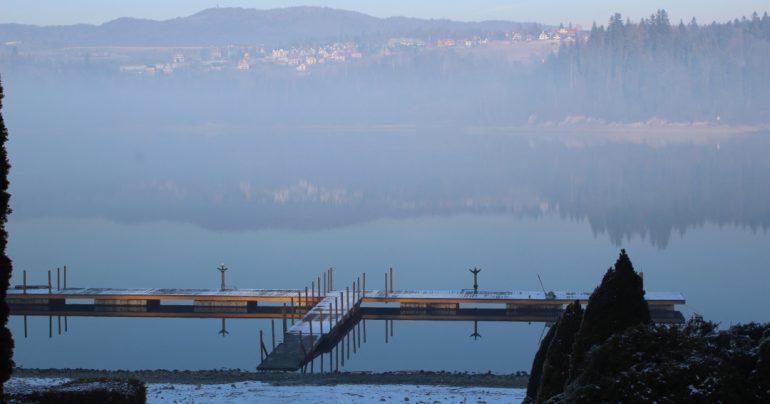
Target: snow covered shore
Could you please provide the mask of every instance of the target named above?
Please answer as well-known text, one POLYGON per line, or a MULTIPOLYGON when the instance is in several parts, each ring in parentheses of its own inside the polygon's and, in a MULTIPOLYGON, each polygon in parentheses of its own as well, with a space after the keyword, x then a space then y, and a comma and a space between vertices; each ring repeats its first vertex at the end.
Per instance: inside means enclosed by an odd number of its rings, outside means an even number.
MULTIPOLYGON (((185 384, 155 383, 147 384, 147 403, 236 403, 251 402, 294 403, 298 401, 320 403, 342 403, 346 402, 367 403, 395 402, 410 403, 520 403, 526 394, 525 389, 513 388, 467 387, 423 385, 376 385, 358 384, 277 386, 257 381, 248 381, 225 384, 185 384)), ((58 378, 27 378, 13 377, 6 385, 6 390, 40 388, 61 383, 68 379, 58 378)))

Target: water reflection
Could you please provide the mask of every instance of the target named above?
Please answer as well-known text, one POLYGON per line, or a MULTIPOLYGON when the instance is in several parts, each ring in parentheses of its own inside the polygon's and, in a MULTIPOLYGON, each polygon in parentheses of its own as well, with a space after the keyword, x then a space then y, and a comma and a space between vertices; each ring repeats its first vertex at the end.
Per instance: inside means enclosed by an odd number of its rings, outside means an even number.
MULTIPOLYGON (((425 310, 421 311, 389 307, 363 307, 344 324, 339 332, 328 338, 300 365, 300 372, 339 371, 350 367, 357 356, 371 340, 371 325, 373 321, 382 331, 381 343, 390 344, 397 340, 396 323, 403 324, 415 322, 429 324, 437 324, 441 322, 453 322, 465 324, 471 342, 481 343, 480 325, 487 323, 543 323, 544 329, 552 324, 561 314, 561 309, 533 309, 469 308, 450 310, 425 310)), ((132 317, 170 319, 214 318, 220 320, 210 333, 222 337, 230 337, 231 332, 228 328, 228 319, 258 319, 269 320, 269 328, 259 328, 259 339, 253 342, 262 360, 281 343, 286 334, 288 313, 278 306, 252 307, 246 312, 228 310, 217 312, 199 312, 189 305, 163 305, 143 311, 103 308, 88 304, 69 304, 53 308, 31 305, 12 305, 12 317, 23 317, 24 339, 28 338, 28 317, 48 318, 48 339, 69 333, 68 319, 72 317, 113 317, 128 318, 132 317)), ((652 315, 655 322, 678 323, 684 321, 681 312, 668 310, 653 310, 652 315)), ((383 354, 388 355, 388 350, 363 359, 364 363, 354 366, 351 370, 360 369, 377 370, 383 354)), ((444 343, 440 334, 408 333, 411 337, 398 343, 401 348, 415 343, 414 338, 429 339, 439 343, 444 343)), ((26 340, 18 340, 17 345, 21 351, 40 348, 40 344, 28 346, 26 340)), ((410 368, 430 368, 430 363, 409 362, 403 365, 410 368)), ((165 368, 173 368, 177 358, 165 357, 170 363, 165 368)), ((89 346, 79 346, 71 353, 77 355, 79 350, 88 350, 89 346)), ((112 368, 112 363, 104 362, 99 367, 112 368)), ((99 334, 99 329, 89 328, 89 332, 99 334)), ((528 355, 530 347, 521 347, 528 355)), ((507 371, 521 370, 506 367, 507 371)), ((500 349, 492 346, 485 349, 500 349)))

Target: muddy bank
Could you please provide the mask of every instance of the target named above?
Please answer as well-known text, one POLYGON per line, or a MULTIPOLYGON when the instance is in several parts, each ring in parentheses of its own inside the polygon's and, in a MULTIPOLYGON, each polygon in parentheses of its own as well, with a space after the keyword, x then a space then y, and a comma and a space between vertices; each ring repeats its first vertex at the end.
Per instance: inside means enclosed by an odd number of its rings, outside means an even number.
POLYGON ((133 378, 148 383, 201 384, 221 384, 245 381, 258 381, 276 385, 324 385, 347 384, 398 384, 421 385, 440 385, 478 387, 496 387, 519 388, 527 386, 528 376, 525 372, 505 375, 481 373, 414 371, 373 373, 369 372, 352 372, 303 374, 296 372, 249 372, 236 369, 228 370, 202 370, 198 371, 170 370, 113 371, 82 369, 32 369, 16 368, 11 377, 64 378, 90 378, 107 377, 125 379, 133 378))

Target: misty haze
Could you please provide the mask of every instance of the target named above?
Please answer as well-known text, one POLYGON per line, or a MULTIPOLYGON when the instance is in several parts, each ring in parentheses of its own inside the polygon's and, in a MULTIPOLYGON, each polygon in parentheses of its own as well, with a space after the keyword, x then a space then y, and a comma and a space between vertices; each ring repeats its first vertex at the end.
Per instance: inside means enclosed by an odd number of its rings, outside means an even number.
MULTIPOLYGON (((7 253, 14 263, 10 289, 38 285, 47 293, 46 272, 67 265, 70 287, 216 289, 227 290, 276 289, 318 287, 318 299, 325 298, 330 267, 342 290, 369 274, 363 290, 440 291, 532 291, 548 301, 550 291, 592 292, 623 247, 643 277, 645 292, 680 293, 687 301, 652 321, 676 324, 698 315, 723 325, 770 321, 767 266, 770 259, 770 19, 765 11, 724 21, 672 20, 662 9, 639 21, 621 15, 597 15, 594 26, 507 21, 462 22, 442 19, 382 18, 333 8, 296 7, 270 10, 214 8, 171 20, 121 18, 98 25, 40 26, 0 23, 0 60, 11 194, 7 253), (468 269, 483 268, 476 282, 468 269)), ((254 369, 261 364, 260 331, 280 327, 280 303, 253 303, 240 315, 184 315, 178 318, 106 318, 73 306, 42 313, 12 305, 8 324, 16 344, 13 360, 21 368, 152 369, 254 369), (48 316, 67 316, 67 331, 57 333, 48 316)), ((529 370, 545 329, 561 315, 479 320, 461 310, 491 310, 479 302, 456 305, 462 321, 431 321, 373 316, 368 322, 369 341, 343 362, 345 371, 440 370, 512 374, 529 370)), ((382 316, 412 306, 380 300, 370 308, 382 316)), ((331 365, 331 353, 325 363, 310 355, 314 373, 331 365)))

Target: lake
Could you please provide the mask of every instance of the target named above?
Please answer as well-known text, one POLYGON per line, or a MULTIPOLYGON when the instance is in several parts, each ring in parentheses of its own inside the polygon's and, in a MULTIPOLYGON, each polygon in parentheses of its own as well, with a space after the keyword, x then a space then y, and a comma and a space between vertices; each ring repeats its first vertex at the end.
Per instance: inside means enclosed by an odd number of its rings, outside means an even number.
MULTIPOLYGON (((480 267, 480 290, 540 290, 538 274, 548 290, 592 290, 625 247, 638 271, 643 271, 646 290, 683 292, 688 304, 679 308, 687 319, 695 312, 726 327, 737 322, 770 321, 770 297, 765 289, 770 280, 770 170, 768 133, 714 136, 653 143, 589 134, 494 130, 468 131, 390 128, 371 132, 320 128, 252 134, 234 129, 226 135, 197 135, 169 129, 153 133, 90 129, 81 133, 71 129, 54 135, 43 126, 19 118, 19 130, 8 145, 13 164, 9 254, 15 263, 12 284, 21 284, 20 270, 27 270, 29 283, 46 284, 46 272, 67 264, 69 287, 123 287, 218 288, 218 264, 228 265, 227 285, 239 288, 302 288, 332 266, 337 284, 346 284, 364 272, 376 280, 393 266, 396 289, 459 289, 473 287, 469 268, 480 267)), ((15 360, 18 366, 123 369, 166 368, 170 369, 255 368, 259 361, 259 330, 270 331, 270 319, 228 319, 224 338, 221 319, 178 319, 67 317, 67 332, 58 333, 58 318, 52 318, 53 335, 49 338, 49 317, 27 317, 28 336, 24 338, 24 318, 14 315, 9 322, 16 341, 15 360)), ((344 370, 442 370, 510 372, 528 369, 545 325, 537 322, 478 322, 479 339, 471 338, 474 322, 396 321, 386 344, 384 321, 367 320, 367 340, 345 364, 344 370)))

